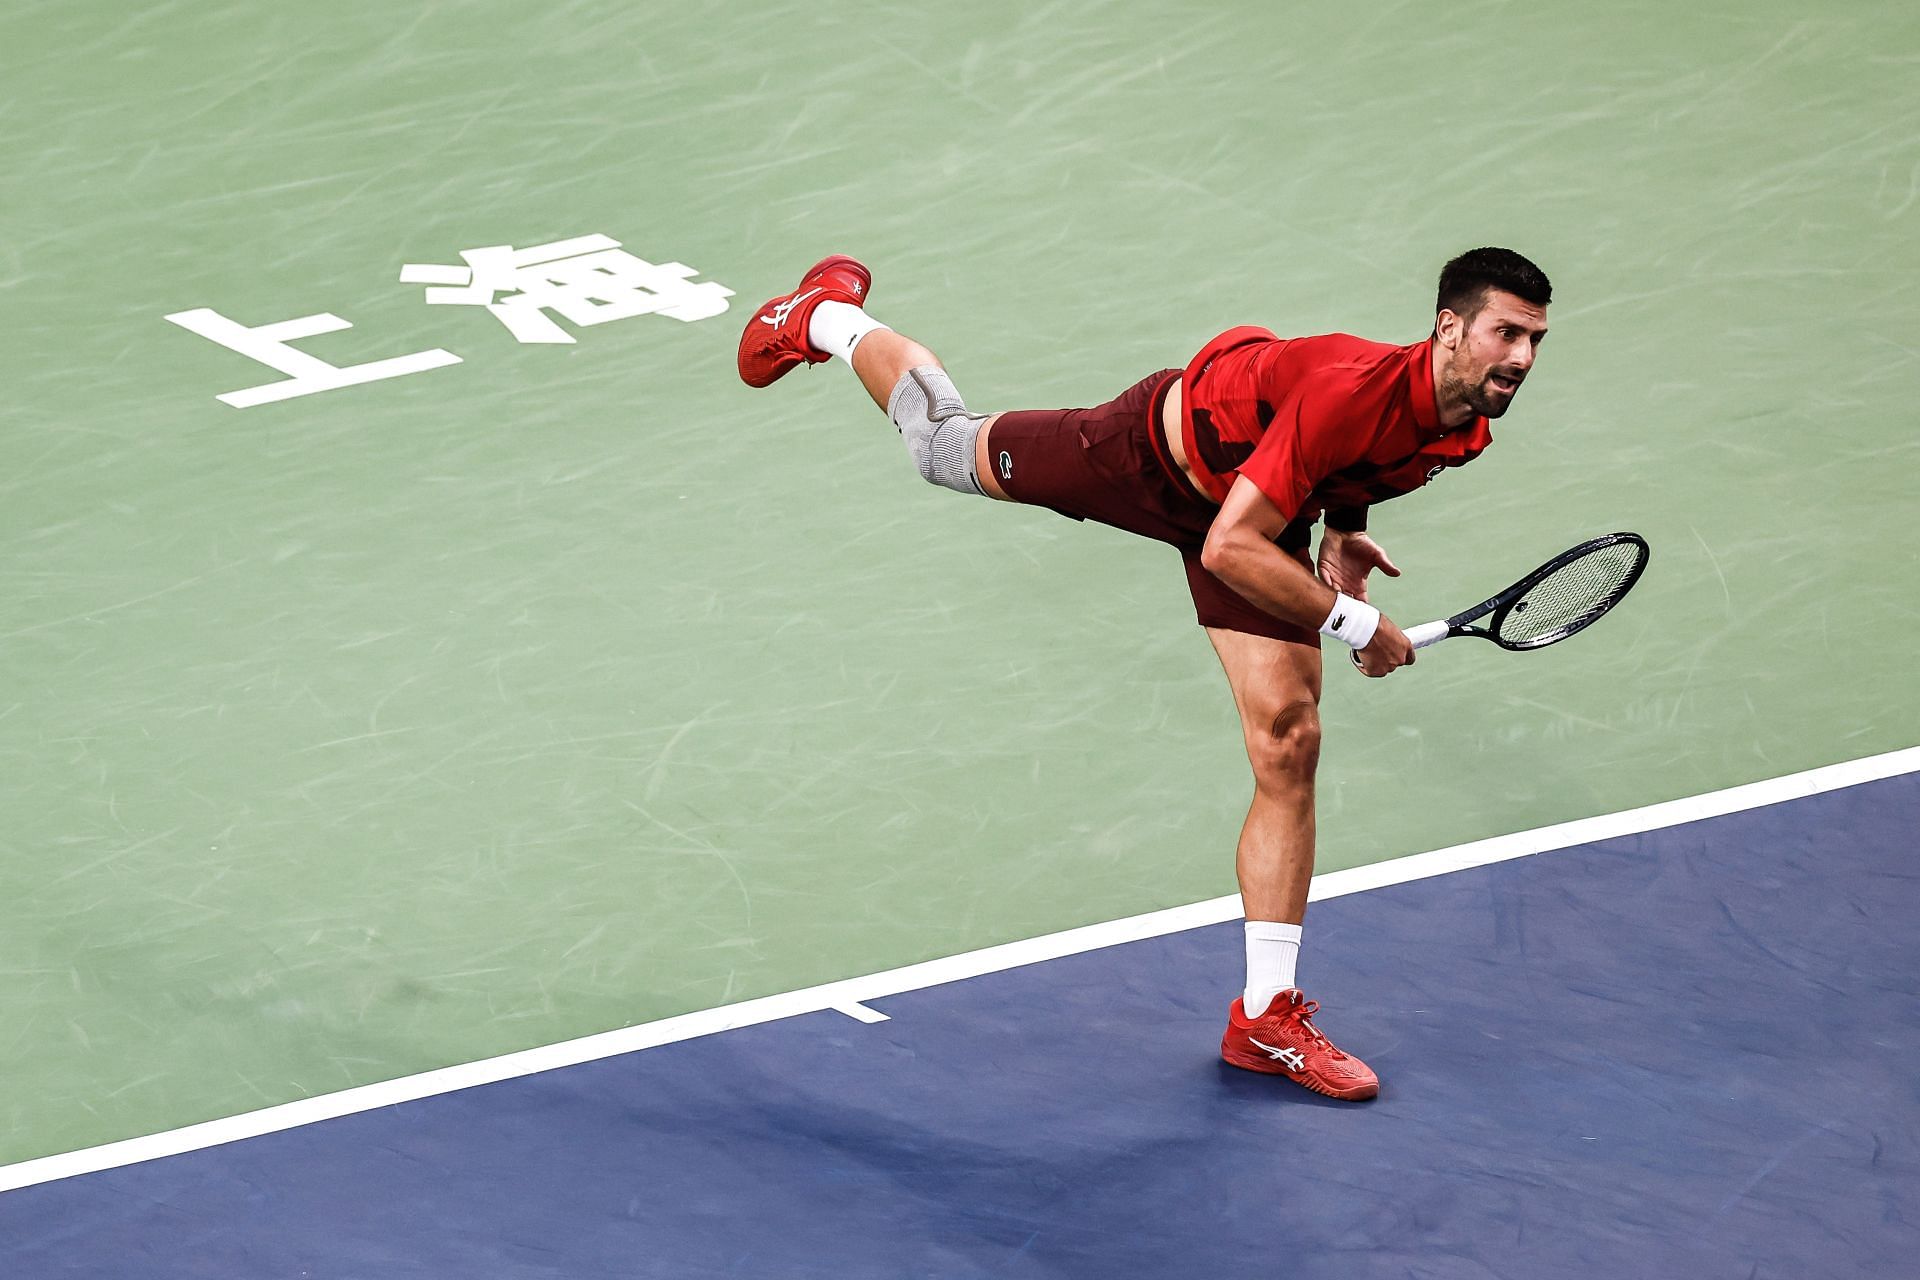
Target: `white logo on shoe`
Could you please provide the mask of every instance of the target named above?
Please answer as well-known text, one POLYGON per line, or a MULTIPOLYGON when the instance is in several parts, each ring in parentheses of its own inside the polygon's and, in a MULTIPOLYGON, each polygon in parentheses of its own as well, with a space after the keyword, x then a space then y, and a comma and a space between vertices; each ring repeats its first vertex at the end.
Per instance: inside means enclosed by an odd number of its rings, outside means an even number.
POLYGON ((821 292, 822 288, 817 288, 798 294, 773 308, 769 314, 758 317, 764 322, 776 328, 785 323, 794 309, 807 299, 821 292))
POLYGON ((1002 450, 999 455, 1000 471, 1002 479, 1011 479, 1013 464, 1010 453, 1002 450))
POLYGON ((1298 1071, 1304 1069, 1304 1056, 1299 1050, 1291 1048, 1276 1048, 1263 1043, 1249 1036, 1249 1042, 1289 1070, 1298 1071))

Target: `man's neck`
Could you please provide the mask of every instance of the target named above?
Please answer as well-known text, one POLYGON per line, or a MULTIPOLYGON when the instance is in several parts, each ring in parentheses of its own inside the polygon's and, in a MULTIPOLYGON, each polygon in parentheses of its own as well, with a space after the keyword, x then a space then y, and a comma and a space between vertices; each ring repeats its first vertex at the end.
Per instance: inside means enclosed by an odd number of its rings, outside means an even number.
POLYGON ((1449 351, 1437 339, 1431 342, 1431 374, 1434 391, 1436 415, 1440 430, 1444 433, 1468 424, 1477 416, 1457 386, 1451 386, 1443 376, 1449 351))

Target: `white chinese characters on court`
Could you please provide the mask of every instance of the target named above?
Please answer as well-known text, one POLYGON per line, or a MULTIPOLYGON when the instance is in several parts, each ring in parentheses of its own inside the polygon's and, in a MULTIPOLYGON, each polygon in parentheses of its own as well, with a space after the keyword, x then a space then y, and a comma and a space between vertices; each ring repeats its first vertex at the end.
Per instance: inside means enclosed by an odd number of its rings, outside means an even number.
POLYGON ((643 314, 658 314, 689 322, 723 314, 732 291, 716 283, 691 281, 696 270, 678 262, 655 265, 626 252, 616 240, 597 234, 519 249, 495 246, 460 251, 466 266, 405 263, 400 276, 401 282, 439 286, 426 289, 425 300, 433 305, 473 305, 486 307, 521 343, 572 343, 576 340, 548 312, 584 327, 643 314))
POLYGON ((291 341, 352 328, 351 323, 327 312, 259 326, 245 326, 207 307, 166 315, 167 320, 289 375, 288 379, 218 395, 219 400, 238 409, 433 369, 462 362, 460 357, 440 348, 351 366, 336 366, 292 347, 291 341))
MULTIPOLYGON (((425 299, 431 305, 485 306, 521 343, 572 343, 576 340, 548 312, 583 327, 643 314, 661 314, 687 323, 723 314, 733 291, 711 281, 694 282, 695 269, 678 262, 655 265, 625 251, 611 237, 595 234, 519 249, 503 245, 461 251, 465 266, 405 263, 400 276, 402 283, 426 284, 425 299)), ((336 366, 293 347, 293 341, 350 328, 350 322, 326 312, 258 326, 246 326, 207 307, 167 314, 166 320, 288 375, 286 379, 219 395, 222 403, 245 408, 461 363, 462 357, 438 348, 355 365, 336 366)))

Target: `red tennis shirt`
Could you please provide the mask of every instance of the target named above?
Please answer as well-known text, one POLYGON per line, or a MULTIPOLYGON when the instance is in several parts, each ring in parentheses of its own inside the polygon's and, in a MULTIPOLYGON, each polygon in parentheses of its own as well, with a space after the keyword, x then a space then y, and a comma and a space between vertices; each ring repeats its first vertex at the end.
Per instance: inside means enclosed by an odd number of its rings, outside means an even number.
POLYGON ((1224 499, 1236 474, 1250 479, 1289 520, 1311 519, 1328 507, 1366 507, 1419 488, 1448 468, 1473 460, 1492 442, 1488 420, 1482 416, 1449 431, 1439 425, 1432 378, 1431 339, 1405 347, 1378 343, 1343 334, 1283 339, 1263 328, 1243 327, 1224 332, 1204 346, 1184 371, 1182 426, 1187 457, 1203 486, 1216 501, 1224 499))

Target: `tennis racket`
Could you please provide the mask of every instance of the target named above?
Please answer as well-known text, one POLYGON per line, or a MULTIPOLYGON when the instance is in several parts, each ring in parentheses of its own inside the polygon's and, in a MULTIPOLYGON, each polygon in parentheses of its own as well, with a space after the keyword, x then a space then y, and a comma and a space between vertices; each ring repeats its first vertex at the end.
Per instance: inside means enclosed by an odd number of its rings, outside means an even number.
MULTIPOLYGON (((1509 650, 1520 651, 1542 648, 1568 638, 1596 622, 1622 600, 1640 578, 1651 553, 1646 540, 1636 533, 1622 532, 1591 539, 1565 551, 1489 599, 1447 619, 1405 628, 1406 636, 1417 651, 1454 636, 1479 636, 1509 650)), ((1359 651, 1352 651, 1353 661, 1359 665, 1359 651)))

